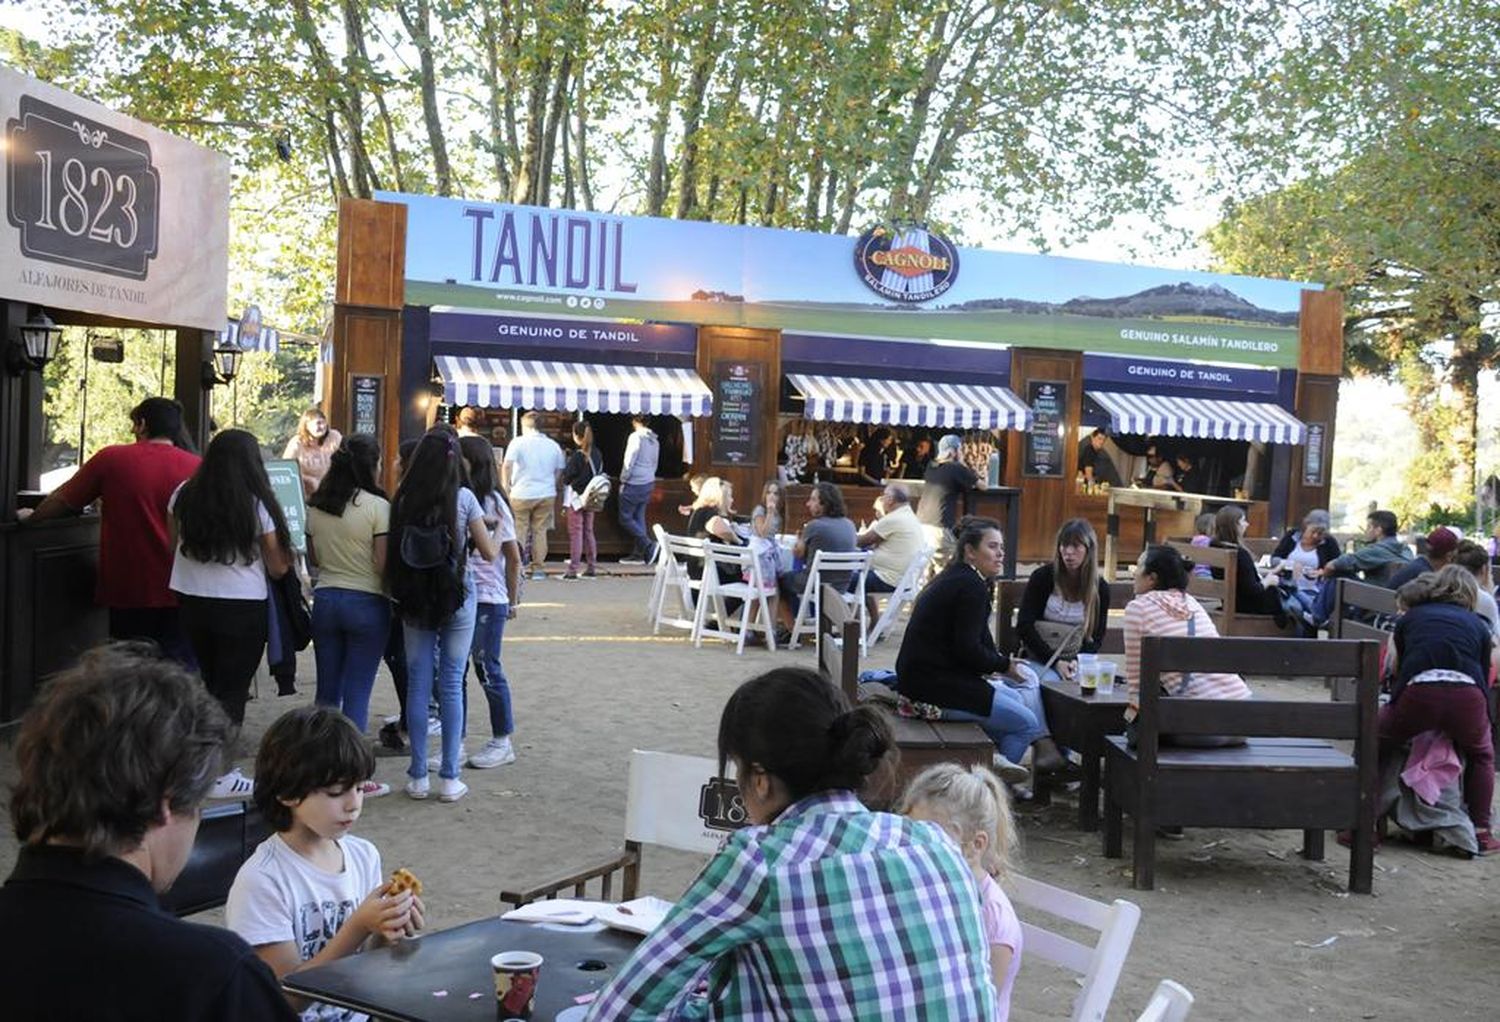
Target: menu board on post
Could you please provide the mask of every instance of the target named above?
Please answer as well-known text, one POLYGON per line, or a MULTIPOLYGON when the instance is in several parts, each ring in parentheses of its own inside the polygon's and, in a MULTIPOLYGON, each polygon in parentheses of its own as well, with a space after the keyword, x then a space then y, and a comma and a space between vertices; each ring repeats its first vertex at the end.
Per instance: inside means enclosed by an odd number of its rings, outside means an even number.
POLYGON ((302 482, 299 463, 291 459, 266 461, 265 466, 271 486, 285 516, 293 547, 298 551, 306 551, 305 525, 306 515, 302 482))
POLYGON ((715 465, 752 465, 758 463, 764 386, 764 364, 717 360, 713 372, 715 394, 711 430, 711 463, 715 465))
POLYGON ((379 439, 380 435, 383 376, 352 375, 350 379, 350 433, 355 434, 366 434, 379 439))
POLYGON ((1036 477, 1061 477, 1064 473, 1066 418, 1068 399, 1068 383, 1058 381, 1032 380, 1027 383, 1027 402, 1032 412, 1032 424, 1025 437, 1024 475, 1036 477))
POLYGON ((1323 486, 1325 481, 1325 443, 1326 425, 1320 422, 1308 422, 1306 428, 1302 481, 1303 486, 1323 486))

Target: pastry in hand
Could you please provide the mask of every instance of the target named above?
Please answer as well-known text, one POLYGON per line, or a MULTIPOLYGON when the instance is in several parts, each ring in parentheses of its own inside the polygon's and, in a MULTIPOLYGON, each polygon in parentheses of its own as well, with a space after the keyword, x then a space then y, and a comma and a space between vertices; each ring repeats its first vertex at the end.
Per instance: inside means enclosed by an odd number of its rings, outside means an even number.
POLYGON ((422 881, 412 872, 404 867, 395 871, 387 887, 387 895, 394 896, 409 890, 414 895, 420 896, 423 889, 422 881))

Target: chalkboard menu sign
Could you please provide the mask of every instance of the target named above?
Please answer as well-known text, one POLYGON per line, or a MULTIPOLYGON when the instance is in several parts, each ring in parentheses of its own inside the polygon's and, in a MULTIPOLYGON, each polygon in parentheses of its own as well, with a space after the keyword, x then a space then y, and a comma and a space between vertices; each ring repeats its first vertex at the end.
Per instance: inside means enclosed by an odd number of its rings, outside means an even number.
POLYGON ((366 434, 380 438, 381 402, 383 378, 379 376, 353 375, 350 384, 350 432, 366 434))
POLYGON ((713 375, 715 392, 711 431, 711 463, 715 465, 752 465, 758 463, 764 389, 764 364, 720 361, 714 363, 713 375))
POLYGON ((1303 469, 1303 486, 1323 486, 1325 481, 1325 442, 1326 428, 1324 423, 1306 423, 1306 430, 1303 469))
POLYGON ((1032 424, 1026 435, 1023 475, 1037 477, 1061 477, 1064 473, 1066 418, 1068 399, 1068 383, 1056 381, 1032 380, 1027 383, 1027 402, 1032 412, 1032 424))
POLYGON ((283 460, 279 459, 266 462, 265 466, 272 488, 285 516, 294 550, 306 551, 305 524, 306 514, 299 462, 289 459, 283 460))

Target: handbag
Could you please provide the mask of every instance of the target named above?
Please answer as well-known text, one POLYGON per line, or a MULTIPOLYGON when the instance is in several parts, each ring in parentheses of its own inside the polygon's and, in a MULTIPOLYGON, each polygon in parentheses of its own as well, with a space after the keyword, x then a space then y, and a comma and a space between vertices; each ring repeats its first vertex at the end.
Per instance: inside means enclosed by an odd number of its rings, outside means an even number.
POLYGON ((1076 625, 1040 620, 1034 624, 1043 642, 1052 647, 1054 652, 1044 665, 1044 669, 1051 668, 1056 661, 1075 659, 1081 649, 1083 638, 1083 627, 1082 623, 1076 625))
POLYGON ((289 570, 278 579, 267 579, 273 613, 277 614, 279 623, 284 626, 282 637, 284 645, 295 651, 301 651, 307 648, 312 638, 312 631, 310 609, 303 594, 301 580, 295 570, 289 570))

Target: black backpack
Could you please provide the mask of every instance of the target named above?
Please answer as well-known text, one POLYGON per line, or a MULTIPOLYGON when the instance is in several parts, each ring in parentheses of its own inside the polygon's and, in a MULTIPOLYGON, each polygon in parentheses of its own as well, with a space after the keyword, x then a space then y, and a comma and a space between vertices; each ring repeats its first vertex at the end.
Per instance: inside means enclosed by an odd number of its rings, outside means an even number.
POLYGON ((451 524, 409 524, 400 528, 396 547, 402 568, 394 573, 390 595, 397 604, 402 618, 416 626, 428 629, 437 629, 462 607, 466 594, 463 544, 456 541, 451 524))

